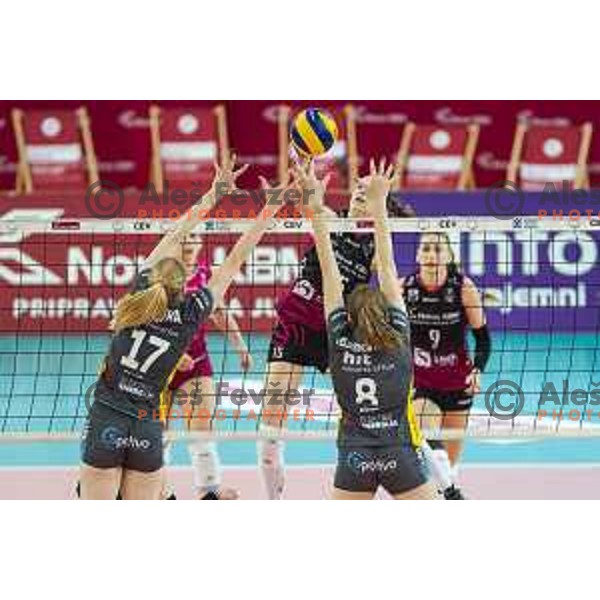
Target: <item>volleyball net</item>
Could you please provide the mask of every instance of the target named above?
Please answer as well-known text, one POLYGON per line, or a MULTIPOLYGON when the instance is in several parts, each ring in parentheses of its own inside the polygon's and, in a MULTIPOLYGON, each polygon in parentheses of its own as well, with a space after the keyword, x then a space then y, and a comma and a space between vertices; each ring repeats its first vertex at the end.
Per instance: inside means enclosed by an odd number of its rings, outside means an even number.
MULTIPOLYGON (((571 221, 520 217, 505 220, 483 217, 390 219, 399 276, 416 272, 416 252, 420 237, 426 233, 446 233, 463 272, 474 281, 482 293, 492 340, 492 355, 464 430, 435 429, 423 432, 433 438, 587 437, 600 435, 600 370, 598 362, 600 269, 598 262, 600 228, 594 220, 571 221)), ((117 299, 129 289, 144 259, 174 223, 168 220, 54 220, 35 214, 0 222, 0 442, 78 440, 90 405, 98 370, 109 343, 108 323, 117 299)), ((211 425, 205 436, 236 440, 253 439, 261 435, 260 424, 266 410, 282 414, 282 438, 323 440, 336 436, 340 413, 329 376, 307 367, 298 391, 279 395, 275 406, 265 406, 265 379, 267 351, 275 319, 277 298, 289 288, 312 241, 310 221, 294 219, 277 219, 232 284, 226 298, 226 311, 238 321, 244 342, 255 362, 250 370, 244 370, 227 332, 208 325, 207 341, 214 372, 214 405, 206 417, 211 425)), ((217 268, 249 222, 242 220, 199 220, 193 240, 203 261, 217 268)), ((332 219, 331 230, 362 235, 373 232, 370 221, 332 219)), ((171 438, 187 437, 185 405, 174 403, 169 428, 171 438)))

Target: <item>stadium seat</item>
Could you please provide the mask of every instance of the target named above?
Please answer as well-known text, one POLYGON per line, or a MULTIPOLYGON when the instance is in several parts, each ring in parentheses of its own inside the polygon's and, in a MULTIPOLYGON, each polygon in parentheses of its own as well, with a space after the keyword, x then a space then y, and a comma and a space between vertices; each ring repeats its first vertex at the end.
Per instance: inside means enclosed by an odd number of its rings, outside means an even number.
POLYGON ((196 185, 203 187, 211 183, 214 173, 214 162, 220 163, 224 153, 228 152, 229 147, 225 108, 221 105, 210 108, 165 108, 154 105, 149 109, 152 149, 151 180, 160 194, 163 190, 167 181, 171 189, 178 187, 186 189, 196 185))
POLYGON ((564 181, 571 187, 582 189, 589 189, 589 180, 587 162, 593 131, 592 123, 588 122, 580 126, 535 126, 522 122, 518 122, 516 129, 511 156, 507 172, 507 180, 527 191, 541 191, 549 183, 562 185, 564 181))
MULTIPOLYGON (((355 111, 351 105, 347 105, 341 110, 328 109, 334 117, 339 129, 338 139, 331 150, 324 156, 316 159, 315 163, 318 173, 322 174, 328 172, 333 174, 328 189, 333 193, 346 194, 351 190, 352 184, 358 174, 358 160, 355 111)), ((289 142, 290 137, 289 132, 292 109, 288 106, 281 106, 279 111, 278 126, 279 157, 278 170, 278 176, 281 181, 289 167, 290 158, 294 156, 295 151, 289 142)))
POLYGON ((89 119, 86 109, 82 107, 76 110, 46 110, 24 111, 20 109, 12 109, 12 119, 19 160, 17 171, 16 185, 18 193, 30 193, 34 191, 64 190, 81 190, 99 179, 97 166, 89 119))
POLYGON ((7 194, 13 194, 16 190, 16 148, 14 144, 14 137, 12 129, 10 126, 10 111, 5 112, 0 111, 0 195, 7 194))
POLYGON ((409 121, 404 129, 397 157, 397 166, 399 177, 397 185, 399 189, 434 189, 463 190, 475 187, 475 180, 473 172, 473 162, 479 135, 479 126, 475 124, 462 126, 456 125, 418 125, 409 121))

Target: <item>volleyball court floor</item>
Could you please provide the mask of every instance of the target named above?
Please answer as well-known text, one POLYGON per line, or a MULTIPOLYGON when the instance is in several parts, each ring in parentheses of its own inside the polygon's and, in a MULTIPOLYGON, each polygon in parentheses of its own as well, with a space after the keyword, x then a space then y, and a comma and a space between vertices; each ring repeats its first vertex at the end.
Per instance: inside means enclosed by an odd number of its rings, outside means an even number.
MULTIPOLYGON (((106 338, 102 336, 60 337, 5 336, 0 338, 0 432, 45 431, 79 431, 86 413, 81 391, 93 382, 98 363, 106 347, 106 338)), ((467 440, 460 473, 460 481, 469 497, 475 499, 600 499, 600 438, 534 440, 516 437, 508 440, 467 440)), ((495 333, 494 354, 483 384, 483 389, 499 378, 517 381, 526 392, 526 411, 534 412, 542 384, 551 380, 560 392, 565 378, 571 388, 590 389, 591 381, 599 380, 597 341, 595 335, 495 333)), ((0 499, 66 499, 72 497, 79 456, 79 444, 74 442, 38 442, 0 443, 0 499)), ((286 442, 287 483, 285 499, 321 499, 327 497, 335 459, 335 447, 332 440, 286 442)), ((238 488, 243 499, 264 499, 256 462, 255 443, 250 441, 221 441, 219 447, 224 470, 224 483, 238 488)), ((173 450, 170 477, 181 499, 191 498, 191 473, 185 445, 177 442, 173 450)), ((241 377, 235 355, 231 355, 222 338, 215 335, 209 341, 215 371, 226 381, 234 382, 241 377)), ((256 334, 248 341, 257 364, 244 383, 261 387, 267 338, 256 334)), ((328 378, 309 374, 303 384, 318 389, 330 388, 328 378)), ((313 424, 301 420, 290 425, 293 429, 314 428, 313 424)), ((249 429, 256 424, 239 422, 236 426, 249 429)), ((483 410, 483 400, 479 397, 475 408, 483 410)))

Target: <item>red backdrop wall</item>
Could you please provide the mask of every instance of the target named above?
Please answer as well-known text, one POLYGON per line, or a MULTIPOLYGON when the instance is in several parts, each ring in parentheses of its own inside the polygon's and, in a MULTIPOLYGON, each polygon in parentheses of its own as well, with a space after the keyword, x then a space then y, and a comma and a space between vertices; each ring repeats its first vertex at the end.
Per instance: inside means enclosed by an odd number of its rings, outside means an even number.
MULTIPOLYGON (((384 153, 392 155, 397 149, 403 125, 408 119, 423 123, 449 124, 475 120, 482 126, 476 162, 476 174, 478 185, 485 186, 503 179, 510 151, 516 120, 525 118, 547 123, 578 124, 590 119, 600 129, 600 102, 591 101, 353 101, 359 111, 359 150, 363 158, 384 153)), ((0 189, 14 188, 14 166, 16 154, 10 120, 10 109, 14 107, 31 108, 76 107, 85 104, 89 110, 102 179, 109 179, 120 185, 142 187, 147 181, 149 170, 149 146, 148 109, 151 101, 0 101, 0 189)), ((227 109, 231 144, 245 161, 252 163, 253 167, 242 184, 248 186, 255 185, 258 174, 273 175, 276 169, 277 147, 276 107, 283 102, 297 106, 315 105, 332 107, 343 106, 347 101, 326 101, 292 102, 274 100, 270 101, 222 101, 227 109)), ((592 184, 600 185, 600 130, 594 138, 590 155, 592 184)), ((161 102, 162 105, 214 104, 216 102, 161 102)))

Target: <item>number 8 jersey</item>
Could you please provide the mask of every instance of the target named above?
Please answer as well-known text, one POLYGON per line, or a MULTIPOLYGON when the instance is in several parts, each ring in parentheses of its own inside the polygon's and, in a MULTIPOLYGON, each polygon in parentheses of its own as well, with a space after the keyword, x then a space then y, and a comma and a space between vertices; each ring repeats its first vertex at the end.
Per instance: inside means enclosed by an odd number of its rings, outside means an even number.
POLYGON ((408 319, 403 311, 396 308, 389 309, 389 322, 405 339, 405 344, 392 351, 382 351, 360 343, 355 338, 345 309, 340 308, 331 313, 328 320, 328 330, 331 374, 335 391, 342 413, 342 419, 339 431, 338 445, 342 447, 418 445, 418 430, 412 416, 411 395, 412 371, 408 319))
MULTIPOLYGON (((140 411, 146 411, 147 417, 153 417, 153 412, 159 408, 161 395, 175 372, 178 363, 201 323, 206 320, 212 311, 214 302, 211 292, 208 288, 200 288, 195 292, 186 294, 179 304, 169 308, 165 318, 159 322, 150 322, 135 328, 126 328, 113 335, 107 356, 95 390, 95 400, 108 405, 117 410, 136 417, 140 416, 140 411)), ((143 290, 148 284, 149 271, 144 271, 138 275, 135 291, 143 290)))

